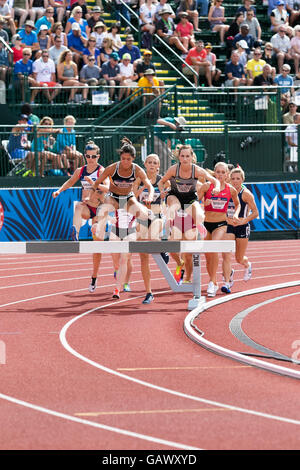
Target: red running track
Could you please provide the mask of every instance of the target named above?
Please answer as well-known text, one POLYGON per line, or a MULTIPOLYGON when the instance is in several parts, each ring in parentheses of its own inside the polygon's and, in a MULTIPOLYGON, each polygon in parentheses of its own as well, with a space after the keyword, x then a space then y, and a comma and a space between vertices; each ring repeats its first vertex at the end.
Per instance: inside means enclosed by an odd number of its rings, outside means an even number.
MULTIPOLYGON (((112 262, 109 254, 103 257, 97 290, 93 295, 87 291, 91 270, 91 255, 3 255, 0 259, 0 374, 1 450, 167 450, 188 449, 223 450, 299 449, 300 435, 299 381, 240 363, 203 349, 188 338, 182 328, 188 312, 187 307, 191 294, 173 294, 153 261, 152 275, 155 300, 150 306, 140 304, 145 294, 140 272, 139 256, 134 254, 134 270, 131 281, 132 293, 123 293, 119 301, 111 299, 114 285, 112 262)), ((256 343, 290 357, 300 358, 299 301, 299 287, 288 288, 244 297, 208 309, 197 318, 196 323, 208 339, 229 349, 249 354, 263 354, 242 342, 228 330, 230 322, 240 311, 253 307, 243 322, 243 332, 256 343), (268 299, 273 302, 258 306, 268 299)), ((253 264, 253 277, 247 284, 243 280, 243 269, 237 265, 233 292, 299 280, 300 266, 300 242, 296 240, 267 242, 250 242, 248 254, 253 264)), ((298 370, 298 365, 269 358, 269 363, 275 363, 298 370)), ((203 289, 205 294, 207 278, 203 260, 203 289)), ((225 296, 218 291, 217 298, 225 296)))

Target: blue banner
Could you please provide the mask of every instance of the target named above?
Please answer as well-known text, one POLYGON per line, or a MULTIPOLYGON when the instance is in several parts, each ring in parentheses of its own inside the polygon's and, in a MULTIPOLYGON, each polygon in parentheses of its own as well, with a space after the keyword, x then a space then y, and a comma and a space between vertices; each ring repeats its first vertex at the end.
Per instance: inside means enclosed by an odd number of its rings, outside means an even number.
MULTIPOLYGON (((73 218, 74 209, 76 202, 81 200, 81 188, 71 188, 61 193, 57 198, 53 200, 52 193, 57 188, 31 188, 27 189, 0 189, 0 241, 52 240, 68 240, 73 218)), ((259 218, 251 222, 252 230, 258 232, 281 230, 299 230, 300 224, 300 184, 296 182, 280 182, 276 183, 247 183, 246 185, 253 194, 259 211, 259 218)), ((79 239, 91 239, 91 221, 82 221, 79 239)))
POLYGON ((252 230, 256 232, 286 230, 296 230, 300 228, 300 184, 296 181, 290 182, 266 183, 258 183, 246 184, 246 187, 253 193, 259 212, 259 217, 251 222, 252 230))

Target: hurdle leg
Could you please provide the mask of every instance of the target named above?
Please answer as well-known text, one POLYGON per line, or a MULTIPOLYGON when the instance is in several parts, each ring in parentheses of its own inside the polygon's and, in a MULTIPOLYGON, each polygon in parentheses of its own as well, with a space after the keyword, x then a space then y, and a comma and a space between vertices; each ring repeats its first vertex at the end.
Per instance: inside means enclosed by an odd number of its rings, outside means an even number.
POLYGON ((191 310, 202 305, 203 307, 205 303, 205 296, 201 296, 201 259, 200 254, 193 254, 193 281, 192 285, 194 297, 188 302, 188 309, 191 310))

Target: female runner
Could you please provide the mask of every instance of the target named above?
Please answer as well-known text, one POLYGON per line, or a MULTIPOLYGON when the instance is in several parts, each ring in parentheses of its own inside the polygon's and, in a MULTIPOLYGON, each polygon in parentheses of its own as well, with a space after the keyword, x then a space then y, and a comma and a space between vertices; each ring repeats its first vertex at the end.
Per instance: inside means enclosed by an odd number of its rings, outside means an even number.
MULTIPOLYGON (((248 281, 251 277, 252 273, 251 263, 245 254, 246 252, 250 235, 250 221, 258 217, 258 211, 253 194, 244 186, 245 175, 243 169, 239 167, 233 169, 230 173, 230 181, 232 185, 237 191, 240 204, 240 210, 237 222, 233 218, 234 212, 231 207, 228 208, 227 215, 227 230, 223 238, 225 240, 236 240, 236 249, 235 254, 236 262, 244 266, 244 281, 248 281)), ((231 253, 223 253, 223 273, 225 282, 221 289, 222 292, 230 294, 233 283, 233 271, 231 265, 231 253)))
MULTIPOLYGON (((160 240, 160 235, 163 229, 163 225, 164 221, 162 211, 162 204, 158 183, 162 177, 159 173, 160 164, 160 160, 157 154, 151 154, 146 157, 144 164, 147 176, 154 189, 154 197, 151 205, 145 205, 151 210, 154 215, 154 220, 144 220, 138 219, 137 232, 137 238, 140 240, 160 240)), ((151 274, 149 262, 149 253, 140 253, 141 266, 141 270, 146 291, 146 296, 142 303, 149 304, 154 298, 151 288, 151 274)), ((137 178, 134 187, 134 192, 139 201, 143 204, 148 195, 148 190, 141 182, 140 178, 137 178)), ((168 255, 165 253, 162 254, 164 260, 168 262, 168 255)))
POLYGON ((93 229, 98 239, 103 240, 107 216, 111 212, 121 208, 135 217, 138 215, 140 219, 149 219, 149 212, 145 206, 138 202, 133 192, 133 184, 138 177, 149 191, 146 203, 152 203, 154 193, 154 189, 142 168, 134 163, 136 152, 134 147, 128 139, 124 137, 120 151, 120 161, 109 165, 97 179, 94 183, 91 189, 95 191, 108 177, 110 181, 109 186, 109 191, 104 202, 97 211, 98 221, 97 226, 93 229))
MULTIPOLYGON (((227 222, 226 215, 229 202, 232 199, 235 208, 232 220, 237 223, 240 209, 239 199, 238 198, 236 189, 226 182, 226 179, 228 175, 228 165, 224 162, 218 162, 214 168, 214 173, 220 184, 220 191, 217 195, 213 194, 213 186, 208 183, 203 184, 201 188, 198 191, 198 196, 200 200, 204 199, 205 222, 204 223, 207 233, 205 240, 222 240, 227 229, 227 222)), ((218 289, 217 278, 217 273, 219 258, 217 253, 206 253, 206 264, 209 277, 209 282, 207 290, 207 297, 214 297, 218 289)))
MULTIPOLYGON (((91 191, 92 185, 104 170, 104 167, 98 163, 100 152, 99 148, 93 141, 89 141, 86 146, 84 155, 87 163, 82 168, 77 168, 72 176, 56 191, 52 194, 54 198, 58 197, 60 193, 75 185, 77 181, 80 180, 82 187, 82 201, 76 204, 73 219, 73 223, 70 236, 73 241, 77 241, 79 233, 82 223, 82 219, 87 220, 92 219, 92 223, 95 223, 97 219, 96 214, 97 209, 104 200, 105 194, 108 190, 109 186, 109 182, 108 177, 104 180, 102 185, 97 185, 97 191, 91 191)), ((93 270, 91 283, 89 287, 89 292, 94 292, 96 288, 97 275, 101 259, 101 253, 93 253, 93 270)))
MULTIPOLYGON (((204 218, 204 214, 198 200, 197 191, 197 187, 198 181, 202 182, 208 180, 211 184, 214 192, 218 192, 220 188, 220 184, 218 180, 202 168, 195 164, 196 158, 191 145, 178 145, 176 156, 178 160, 178 164, 172 165, 167 171, 158 184, 162 198, 166 197, 167 206, 166 215, 166 225, 165 227, 168 238, 171 234, 172 239, 196 240, 198 233, 198 226, 200 229, 204 218), (172 187, 170 191, 165 191, 164 186, 168 181, 172 187), (176 221, 176 216, 181 219, 176 221), (177 215, 180 210, 181 214, 177 215)), ((185 262, 179 258, 174 278, 178 281, 183 277, 181 271, 185 262)))

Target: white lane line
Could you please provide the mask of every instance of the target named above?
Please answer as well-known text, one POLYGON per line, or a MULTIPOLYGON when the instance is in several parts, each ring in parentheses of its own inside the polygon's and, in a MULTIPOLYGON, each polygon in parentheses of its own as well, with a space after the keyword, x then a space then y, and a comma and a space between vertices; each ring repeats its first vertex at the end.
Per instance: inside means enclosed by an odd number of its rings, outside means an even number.
POLYGON ((226 297, 215 299, 191 311, 184 320, 184 330, 188 337, 196 343, 213 352, 221 355, 258 368, 290 377, 300 379, 300 371, 280 366, 248 356, 242 354, 224 347, 205 339, 203 332, 200 335, 196 330, 193 323, 199 314, 208 309, 220 304, 246 296, 255 295, 266 292, 279 289, 300 286, 300 280, 291 282, 259 287, 249 290, 227 295, 226 297))
MULTIPOLYGON (((73 355, 79 359, 96 368, 115 376, 161 392, 167 393, 172 395, 218 407, 224 408, 243 413, 260 417, 262 418, 274 420, 296 425, 300 425, 300 420, 293 419, 262 412, 227 404, 220 402, 199 397, 163 387, 132 377, 109 368, 86 357, 71 347, 66 338, 68 329, 76 322, 89 314, 101 309, 106 308, 112 305, 120 304, 130 299, 126 299, 124 300, 115 302, 111 302, 105 305, 91 309, 75 317, 65 324, 60 333, 60 340, 64 348, 73 355)), ((162 291, 154 293, 157 295, 170 291, 162 291)))
POLYGON ((146 435, 123 429, 106 425, 63 413, 40 406, 0 393, 0 399, 8 401, 14 404, 20 405, 48 415, 51 415, 57 418, 61 418, 66 420, 100 429, 134 438, 143 440, 155 443, 169 447, 177 449, 192 450, 204 450, 195 447, 163 439, 157 438, 153 436, 146 435))

